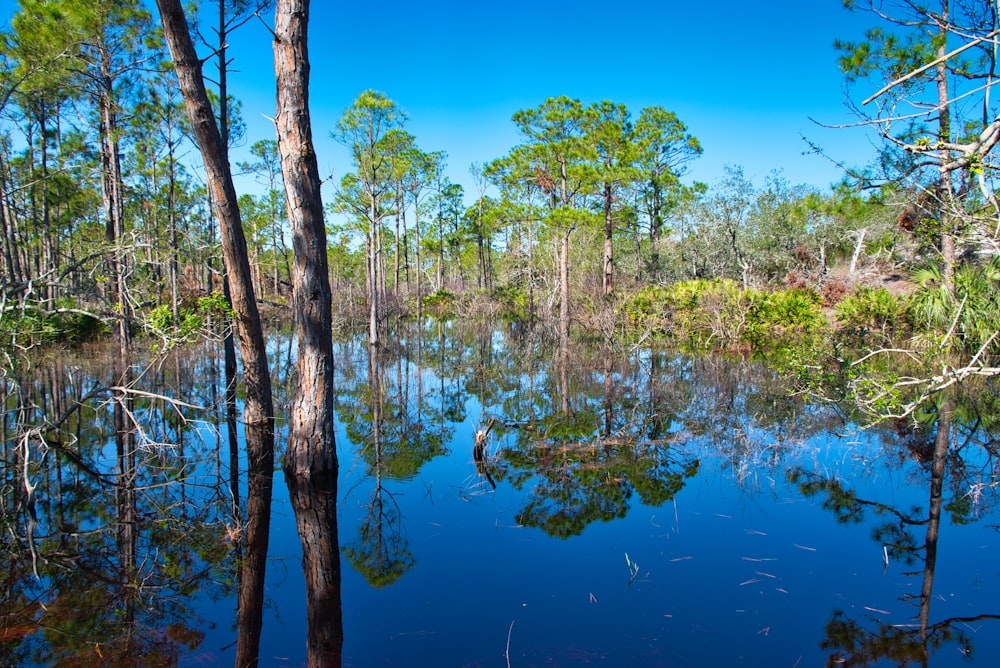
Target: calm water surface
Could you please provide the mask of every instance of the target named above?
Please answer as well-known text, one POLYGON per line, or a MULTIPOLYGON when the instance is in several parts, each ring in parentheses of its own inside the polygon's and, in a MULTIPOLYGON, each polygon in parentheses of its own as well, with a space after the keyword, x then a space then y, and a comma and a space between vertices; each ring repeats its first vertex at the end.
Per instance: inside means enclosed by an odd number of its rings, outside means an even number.
MULTIPOLYGON (((564 359, 552 347, 509 332, 469 331, 435 323, 397 338, 392 349, 373 357, 359 339, 337 345, 337 439, 341 468, 337 503, 345 666, 790 666, 1000 666, 1000 547, 995 440, 958 411, 951 419, 939 523, 930 504, 935 421, 921 428, 889 423, 861 431, 838 408, 791 396, 778 378, 754 364, 690 357, 669 351, 576 349, 564 359), (476 431, 490 428, 483 449, 474 448, 476 431)), ((6 443, 4 530, 17 538, 2 549, 8 577, 1 657, 11 665, 96 665, 113 655, 123 664, 231 666, 235 649, 235 537, 225 421, 151 401, 137 407, 138 422, 149 425, 140 459, 136 561, 126 582, 116 492, 63 457, 33 449, 36 522, 17 493, 16 442, 6 443)), ((261 661, 264 666, 305 666, 306 600, 301 543, 280 469, 275 480, 261 661)), ((146 369, 151 384, 195 405, 214 405, 221 383, 212 357, 187 354, 146 369)), ((114 439, 109 436, 105 403, 67 426, 94 472, 116 473, 114 439)), ((102 371, 76 362, 72 374, 48 371, 32 386, 64 404, 93 387, 102 371)), ((279 403, 284 400, 293 352, 288 334, 274 334, 272 352, 279 403)))

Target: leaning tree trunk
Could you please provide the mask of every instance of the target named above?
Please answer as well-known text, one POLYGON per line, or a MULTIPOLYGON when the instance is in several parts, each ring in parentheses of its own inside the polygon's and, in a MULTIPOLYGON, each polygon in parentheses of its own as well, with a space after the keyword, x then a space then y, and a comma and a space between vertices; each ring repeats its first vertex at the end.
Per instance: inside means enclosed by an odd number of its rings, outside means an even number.
POLYGON ((239 617, 240 631, 237 643, 237 667, 257 665, 263 608, 265 563, 270 522, 270 503, 274 453, 274 415, 270 377, 262 328, 252 283, 246 243, 225 144, 216 121, 205 87, 200 61, 195 51, 180 0, 157 0, 165 37, 174 62, 180 88, 206 170, 206 179, 219 221, 225 268, 231 291, 231 299, 243 362, 246 391, 244 410, 249 487, 248 498, 247 551, 245 555, 239 595, 239 617))

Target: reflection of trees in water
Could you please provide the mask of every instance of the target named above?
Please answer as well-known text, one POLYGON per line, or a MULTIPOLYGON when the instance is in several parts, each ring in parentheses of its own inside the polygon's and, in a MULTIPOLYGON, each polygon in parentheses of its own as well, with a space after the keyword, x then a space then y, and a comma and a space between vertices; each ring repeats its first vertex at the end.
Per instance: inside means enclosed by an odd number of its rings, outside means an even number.
MULTIPOLYGON (((132 439, 115 439, 115 413, 107 390, 113 371, 90 357, 70 360, 65 352, 60 359, 0 386, 4 408, 0 520, 7 538, 0 549, 0 566, 7 575, 0 624, 0 661, 5 665, 70 662, 76 665, 176 665, 182 657, 199 646, 204 638, 190 598, 206 585, 231 581, 222 569, 231 547, 218 539, 229 510, 226 480, 198 464, 217 460, 203 439, 183 437, 195 412, 186 406, 135 392, 118 419, 131 420, 133 428, 132 439)), ((168 359, 144 371, 142 382, 160 393, 194 403, 209 403, 187 391, 197 382, 207 388, 201 357, 168 359)))
POLYGON ((411 391, 411 384, 420 380, 422 357, 417 355, 412 374, 409 360, 404 361, 405 342, 401 342, 395 365, 386 364, 390 358, 375 348, 366 347, 368 372, 365 377, 355 374, 359 382, 343 389, 342 405, 352 404, 354 409, 344 416, 349 440, 361 446, 359 454, 375 484, 370 499, 364 506, 366 513, 359 526, 358 535, 344 546, 343 552, 354 568, 376 587, 391 585, 414 565, 415 559, 409 551, 399 505, 383 484, 383 477, 411 478, 427 460, 443 452, 443 425, 438 429, 425 427, 420 420, 434 417, 427 414, 420 386, 411 391), (387 385, 386 376, 390 365, 396 376, 387 385))
POLYGON ((419 331, 414 339, 403 334, 380 349, 371 349, 354 341, 342 345, 337 352, 341 376, 337 385, 339 416, 350 442, 359 447, 361 456, 370 471, 396 479, 411 479, 427 461, 446 453, 445 445, 450 439, 453 429, 448 413, 447 393, 441 392, 441 403, 432 401, 423 385, 427 362, 419 331))
POLYGON ((499 454, 506 466, 506 478, 515 488, 528 490, 528 499, 516 518, 521 524, 539 527, 551 535, 565 538, 582 532, 590 523, 624 517, 634 494, 645 504, 660 505, 672 499, 699 467, 698 459, 679 451, 679 439, 663 430, 666 396, 654 382, 648 361, 640 357, 617 358, 572 348, 553 359, 523 351, 521 358, 528 364, 517 374, 518 384, 501 402, 508 428, 513 430, 513 442, 499 454))
POLYGON ((366 513, 360 524, 357 536, 345 545, 343 552, 352 565, 372 586, 383 587, 393 584, 415 565, 415 559, 409 549, 399 505, 389 492, 383 488, 380 477, 376 476, 376 484, 368 503, 364 506, 366 513))
POLYGON ((554 535, 567 536, 581 532, 590 522, 617 518, 627 513, 631 496, 637 494, 642 502, 654 506, 670 501, 697 470, 700 462, 691 454, 690 444, 724 459, 742 484, 780 466, 789 449, 814 435, 844 424, 842 415, 832 408, 812 408, 790 393, 780 377, 752 363, 688 357, 671 351, 640 351, 627 355, 571 347, 566 356, 550 355, 530 344, 513 348, 512 381, 495 399, 495 413, 504 416, 510 445, 498 454, 508 466, 507 478, 517 488, 528 490, 530 497, 518 520, 526 524, 539 526, 554 535))
POLYGON ((969 424, 956 421, 954 399, 944 397, 935 411, 936 423, 929 441, 924 445, 912 434, 903 442, 929 474, 929 499, 927 508, 899 509, 881 502, 861 498, 842 482, 798 469, 789 472, 789 480, 797 485, 805 496, 823 496, 822 508, 832 511, 840 523, 861 523, 867 510, 887 519, 872 530, 872 538, 885 548, 887 556, 908 564, 923 563, 921 571, 909 574, 921 576, 921 594, 903 598, 915 603, 918 610, 914 623, 909 625, 887 624, 871 616, 853 618, 841 609, 834 610, 826 627, 826 638, 820 646, 829 653, 827 665, 866 666, 889 660, 900 665, 928 665, 930 656, 946 645, 954 643, 961 654, 971 658, 974 650, 972 636, 965 630, 971 622, 1000 618, 1000 614, 987 614, 948 618, 931 623, 931 608, 939 542, 939 533, 943 510, 950 510, 954 524, 965 524, 975 520, 970 514, 972 507, 963 501, 975 487, 965 475, 983 468, 982 456, 986 457, 985 469, 992 469, 995 447, 965 454, 979 460, 979 466, 972 466, 963 454, 964 445, 955 446, 964 433, 971 438, 983 438, 978 421, 969 424), (953 502, 944 504, 945 473, 951 468, 953 502), (923 544, 919 542, 914 530, 919 527, 925 527, 923 544))

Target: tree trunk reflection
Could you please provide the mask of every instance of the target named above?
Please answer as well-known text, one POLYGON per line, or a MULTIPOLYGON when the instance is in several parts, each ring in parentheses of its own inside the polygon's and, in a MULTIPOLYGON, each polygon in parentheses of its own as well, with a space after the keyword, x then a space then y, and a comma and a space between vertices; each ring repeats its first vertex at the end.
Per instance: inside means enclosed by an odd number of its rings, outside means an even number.
POLYGON ((328 476, 297 477, 292 475, 286 476, 290 497, 303 550, 303 570, 306 582, 308 630, 307 634, 308 666, 314 667, 341 666, 343 640, 340 559, 337 526, 337 479, 335 474, 328 476))

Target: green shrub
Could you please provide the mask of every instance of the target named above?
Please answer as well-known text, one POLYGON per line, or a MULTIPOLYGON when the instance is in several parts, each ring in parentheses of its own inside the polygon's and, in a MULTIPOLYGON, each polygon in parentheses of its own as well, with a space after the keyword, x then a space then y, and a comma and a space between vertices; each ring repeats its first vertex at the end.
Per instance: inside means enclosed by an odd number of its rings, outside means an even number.
POLYGON ((908 307, 906 301, 898 298, 884 288, 857 287, 853 293, 839 302, 835 308, 835 316, 838 325, 850 334, 864 337, 876 332, 883 337, 890 338, 907 326, 909 321, 908 307))
POLYGON ((454 311, 457 300, 457 296, 453 293, 445 289, 440 289, 423 298, 423 305, 425 309, 439 314, 450 313, 454 311))
MULTIPOLYGON (((911 297, 911 302, 914 324, 919 336, 955 351, 963 350, 968 353, 973 354, 989 342, 991 337, 1000 329, 1000 256, 984 264, 963 264, 956 269, 954 276, 954 292, 948 289, 938 268, 933 267, 920 270, 913 277, 919 288, 911 297)), ((992 350, 1000 350, 1000 341, 993 339, 992 350)))
POLYGON ((625 320, 630 326, 643 328, 648 327, 662 329, 667 290, 659 286, 645 286, 623 300, 618 307, 619 317, 625 320))
POLYGON ((231 308, 223 293, 214 291, 212 294, 194 299, 189 299, 179 304, 177 316, 175 321, 172 305, 164 304, 153 308, 145 316, 144 325, 147 332, 161 339, 164 347, 168 348, 194 338, 205 329, 208 317, 220 317, 231 315, 231 308))
POLYGON ((804 332, 814 332, 827 323, 821 307, 822 298, 812 290, 792 289, 765 293, 762 299, 756 300, 753 314, 757 322, 773 330, 804 332))
POLYGON ((527 320, 529 316, 529 302, 528 291, 522 287, 509 285, 495 286, 490 297, 501 306, 505 314, 513 319, 527 320))

